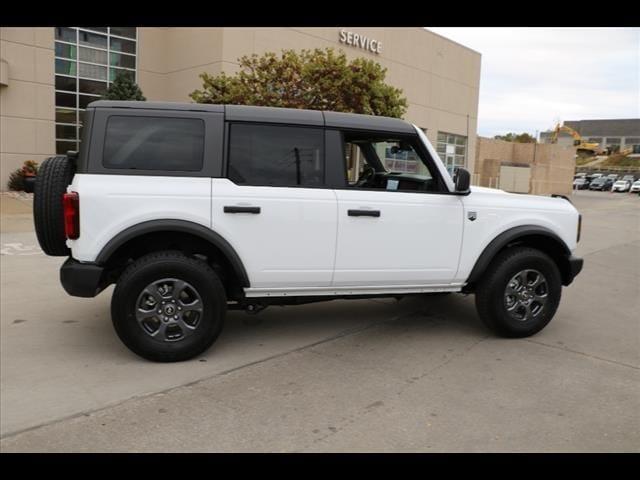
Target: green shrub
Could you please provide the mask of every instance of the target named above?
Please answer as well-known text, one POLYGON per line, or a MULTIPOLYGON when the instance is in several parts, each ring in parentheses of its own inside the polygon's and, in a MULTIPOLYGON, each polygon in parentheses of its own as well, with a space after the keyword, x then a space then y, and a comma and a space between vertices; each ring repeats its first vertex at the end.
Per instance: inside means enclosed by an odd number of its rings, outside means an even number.
POLYGON ((23 166, 10 174, 9 179, 7 185, 9 190, 18 191, 24 191, 25 187, 24 182, 24 177, 29 176, 37 175, 38 169, 39 166, 37 162, 30 160, 24 162, 23 166))
POLYGON ((24 175, 21 168, 16 170, 10 174, 7 186, 9 190, 18 191, 24 191, 24 175))
POLYGON ((107 91, 103 96, 102 99, 109 100, 127 100, 145 101, 146 99, 133 77, 133 73, 126 71, 119 71, 107 91))

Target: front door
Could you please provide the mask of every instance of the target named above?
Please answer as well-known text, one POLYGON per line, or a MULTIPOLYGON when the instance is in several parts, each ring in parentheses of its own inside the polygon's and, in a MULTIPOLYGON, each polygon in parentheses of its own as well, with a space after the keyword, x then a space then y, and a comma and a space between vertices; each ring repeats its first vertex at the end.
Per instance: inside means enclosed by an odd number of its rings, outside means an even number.
POLYGON ((394 140, 393 135, 368 137, 359 135, 352 139, 345 135, 345 151, 353 151, 353 145, 357 145, 369 165, 363 169, 359 179, 336 191, 338 203, 338 235, 333 285, 337 287, 354 286, 423 286, 448 285, 453 281, 458 267, 463 225, 463 209, 460 197, 442 191, 442 186, 432 174, 430 164, 422 161, 424 153, 415 143, 417 139, 394 140))

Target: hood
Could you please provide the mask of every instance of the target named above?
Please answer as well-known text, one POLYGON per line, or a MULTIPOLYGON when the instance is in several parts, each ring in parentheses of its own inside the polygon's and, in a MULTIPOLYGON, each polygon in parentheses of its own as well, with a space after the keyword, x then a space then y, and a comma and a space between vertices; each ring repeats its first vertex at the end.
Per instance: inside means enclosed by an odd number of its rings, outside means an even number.
POLYGON ((470 188, 471 192, 488 193, 492 193, 507 194, 509 193, 502 190, 498 189, 479 186, 475 186, 471 185, 470 188))
POLYGON ((471 194, 465 198, 468 206, 475 205, 479 206, 481 205, 502 206, 514 208, 531 208, 549 210, 576 211, 571 202, 563 198, 555 197, 555 198, 550 195, 538 195, 519 193, 513 193, 498 189, 476 186, 470 186, 471 194))

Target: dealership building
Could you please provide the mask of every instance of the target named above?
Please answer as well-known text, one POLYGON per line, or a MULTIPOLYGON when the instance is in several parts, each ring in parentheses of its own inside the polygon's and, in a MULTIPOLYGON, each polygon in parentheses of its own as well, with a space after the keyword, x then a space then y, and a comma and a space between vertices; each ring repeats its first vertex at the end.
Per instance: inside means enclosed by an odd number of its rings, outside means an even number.
MULTIPOLYGON (((239 68, 238 60, 242 55, 330 47, 344 51, 348 58, 364 57, 374 60, 387 69, 386 82, 401 89, 408 102, 405 118, 423 129, 449 169, 460 166, 473 170, 475 157, 481 54, 423 28, 268 28, 50 27, 46 28, 0 27, 0 189, 5 190, 8 174, 28 160, 41 161, 54 154, 78 149, 84 108, 104 92, 119 70, 132 72, 148 100, 189 102, 191 92, 202 87, 201 72, 234 74, 239 68)), ((395 159, 394 168, 412 171, 412 159, 395 159)))

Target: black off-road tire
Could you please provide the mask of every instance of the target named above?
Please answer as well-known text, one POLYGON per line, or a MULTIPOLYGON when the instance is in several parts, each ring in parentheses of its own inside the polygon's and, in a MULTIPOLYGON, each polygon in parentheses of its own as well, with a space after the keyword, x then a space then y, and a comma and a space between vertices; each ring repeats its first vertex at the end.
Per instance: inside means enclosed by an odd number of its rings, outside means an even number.
POLYGON ((558 308, 561 296, 562 283, 560 273, 556 264, 549 256, 537 249, 525 247, 512 247, 497 255, 490 265, 476 288, 475 297, 476 309, 483 323, 495 333, 500 336, 514 338, 527 337, 533 335, 541 330, 550 322, 558 308), (517 273, 527 269, 533 269, 538 271, 545 277, 548 287, 547 299, 543 309, 537 316, 528 320, 516 320, 509 315, 505 301, 505 291, 509 282, 517 273))
POLYGON ((212 268, 202 261, 188 257, 177 251, 164 251, 149 254, 137 260, 126 269, 118 280, 112 297, 111 308, 112 321, 118 336, 131 351, 148 360, 159 362, 174 362, 188 360, 206 351, 218 337, 222 329, 226 312, 226 297, 225 290, 219 278, 212 268), (136 313, 140 294, 149 284, 167 278, 174 278, 188 283, 196 290, 202 301, 202 315, 197 326, 189 336, 177 341, 159 341, 148 334, 137 320, 136 313))
POLYGON ((70 250, 66 245, 66 238, 64 228, 63 203, 62 198, 72 180, 74 172, 74 165, 67 156, 56 156, 46 159, 39 168, 34 187, 33 212, 34 223, 38 241, 45 254, 52 256, 66 256, 70 255, 70 250))

